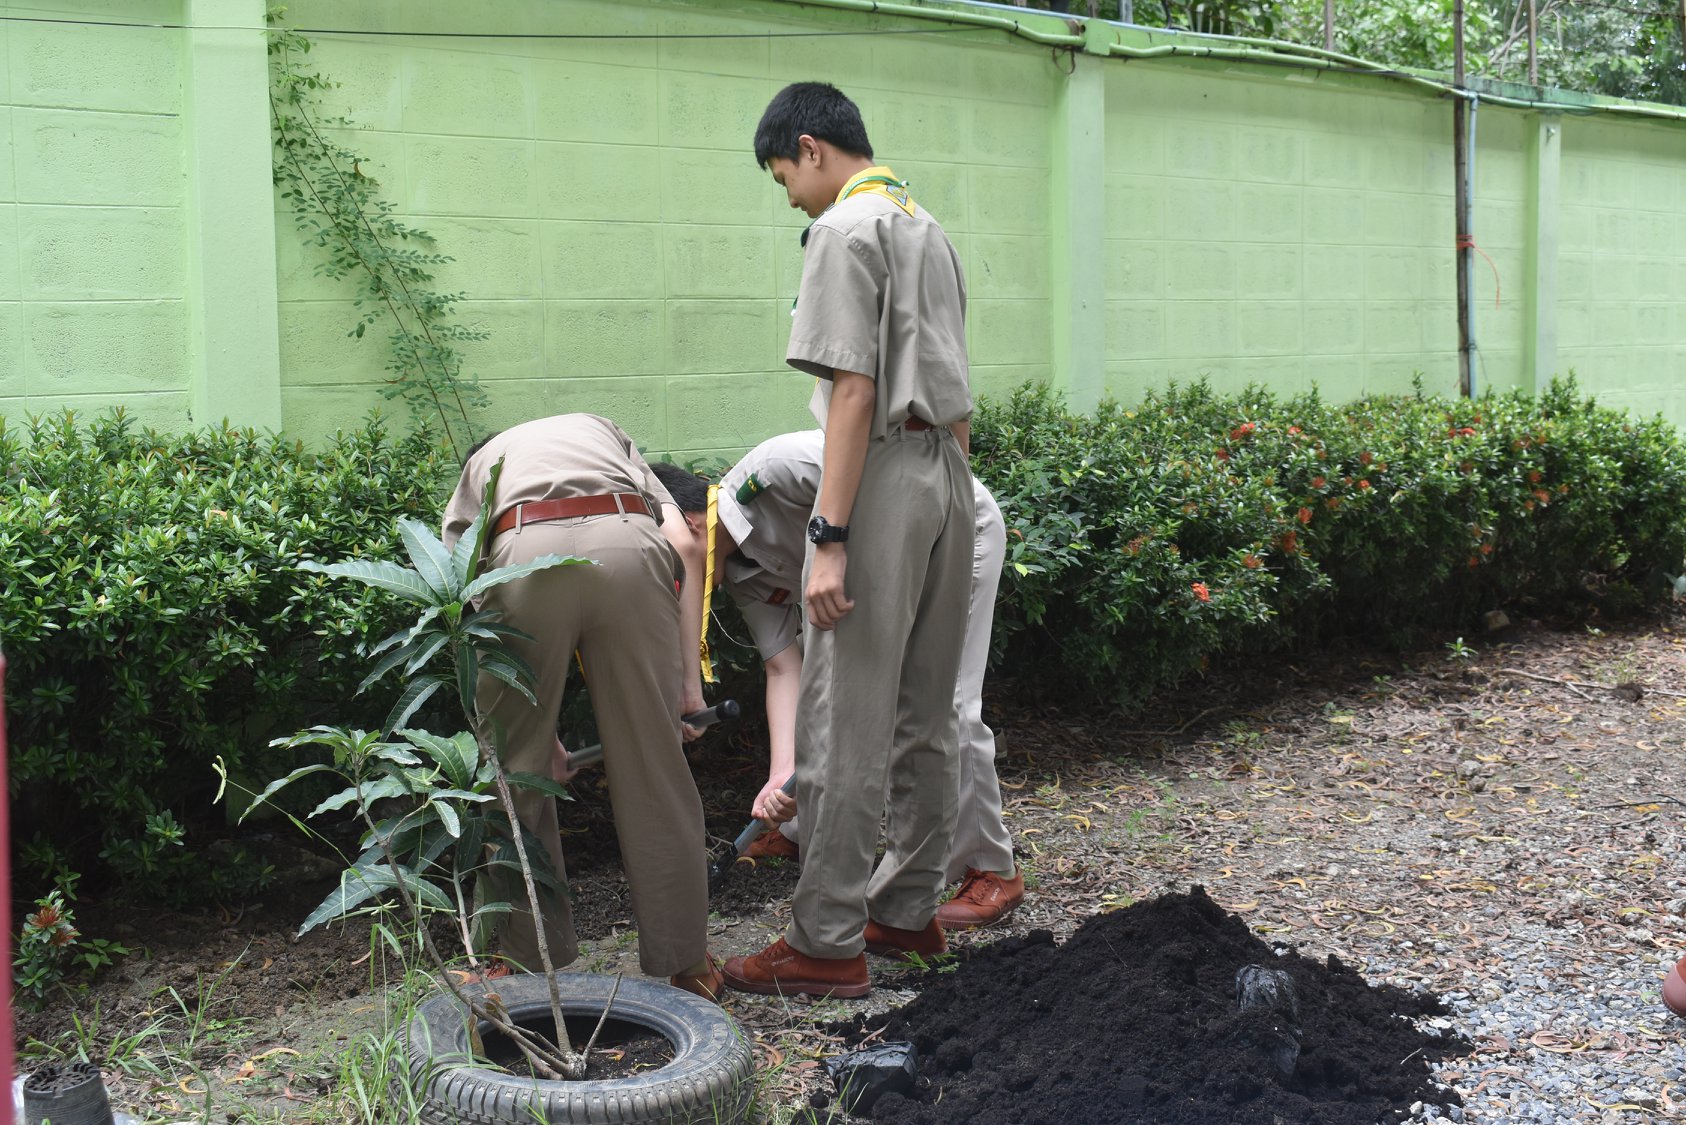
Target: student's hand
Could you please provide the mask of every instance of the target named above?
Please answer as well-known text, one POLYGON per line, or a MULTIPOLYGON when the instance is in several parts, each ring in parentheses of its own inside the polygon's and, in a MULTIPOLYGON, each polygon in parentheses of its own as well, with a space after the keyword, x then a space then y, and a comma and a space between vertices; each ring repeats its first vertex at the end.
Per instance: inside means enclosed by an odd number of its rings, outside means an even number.
POLYGON ((789 779, 789 774, 779 777, 771 777, 756 797, 752 807, 752 815, 771 824, 782 824, 797 816, 797 800, 794 795, 783 791, 781 786, 789 779))
POLYGON ((565 784, 578 774, 579 768, 572 765, 571 757, 558 736, 552 752, 550 772, 553 779, 560 784, 565 784))
POLYGON ((808 622, 822 630, 830 630, 854 608, 854 602, 846 596, 844 583, 847 560, 846 550, 842 544, 824 544, 817 548, 805 595, 808 622))
MULTIPOLYGON (((680 715, 688 715, 703 710, 706 706, 700 683, 695 681, 688 684, 682 695, 680 715)), ((692 742, 702 735, 704 729, 680 722, 683 742, 692 742)))

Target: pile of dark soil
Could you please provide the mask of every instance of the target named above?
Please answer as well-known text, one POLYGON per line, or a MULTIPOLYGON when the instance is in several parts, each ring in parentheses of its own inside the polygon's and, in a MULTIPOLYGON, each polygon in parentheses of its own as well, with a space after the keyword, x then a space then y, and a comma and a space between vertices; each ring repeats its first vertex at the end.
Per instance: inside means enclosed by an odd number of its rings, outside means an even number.
POLYGON ((1061 946, 1044 930, 998 942, 922 979, 920 996, 900 1010, 842 1026, 849 1039, 911 1040, 919 1050, 919 1087, 907 1095, 886 1094, 871 1110, 873 1121, 909 1124, 1030 1125, 1079 1123, 1366 1125, 1404 1118, 1412 1102, 1457 1103, 1456 1095, 1431 1083, 1430 1062, 1468 1049, 1466 1044, 1417 1029, 1412 1018, 1444 1014, 1436 998, 1370 983, 1332 957, 1321 963, 1288 951, 1279 955, 1196 887, 1187 895, 1168 895, 1090 919, 1061 946), (1300 1053, 1289 1078, 1272 1062, 1269 1013, 1237 1007, 1236 973, 1250 963, 1288 972, 1296 990, 1300 1053))

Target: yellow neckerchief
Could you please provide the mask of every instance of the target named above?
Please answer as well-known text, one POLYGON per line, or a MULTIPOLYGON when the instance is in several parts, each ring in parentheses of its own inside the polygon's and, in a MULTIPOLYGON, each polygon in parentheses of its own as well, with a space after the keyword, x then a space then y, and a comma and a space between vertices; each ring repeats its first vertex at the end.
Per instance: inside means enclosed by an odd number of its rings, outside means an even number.
POLYGON ((862 192, 881 195, 894 203, 910 216, 914 215, 916 209, 908 191, 908 183, 896 177, 888 166, 872 166, 854 175, 845 183, 833 205, 862 192))
POLYGON ((705 682, 716 683, 717 679, 712 670, 708 640, 712 593, 714 582, 718 520, 717 499, 718 485, 710 484, 707 489, 706 530, 706 548, 700 645, 700 667, 705 682))

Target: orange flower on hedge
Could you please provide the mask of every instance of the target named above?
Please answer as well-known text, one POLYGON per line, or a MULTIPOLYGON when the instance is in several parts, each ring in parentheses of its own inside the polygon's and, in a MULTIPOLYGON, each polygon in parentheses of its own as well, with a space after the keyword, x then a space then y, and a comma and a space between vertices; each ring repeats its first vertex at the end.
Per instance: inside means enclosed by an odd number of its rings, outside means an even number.
POLYGON ((1259 568, 1262 564, 1262 560, 1257 556, 1252 554, 1248 554, 1243 557, 1242 562, 1245 567, 1252 569, 1259 568))
POLYGON ((1312 509, 1307 507, 1300 507, 1297 512, 1297 518, 1302 525, 1308 525, 1314 514, 1312 509))
POLYGON ((1493 544, 1488 543, 1482 545, 1480 548, 1480 553, 1484 556, 1490 556, 1494 550, 1493 544))
POLYGON ((1278 542, 1280 549, 1285 553, 1291 554, 1295 552, 1297 548, 1297 533, 1291 530, 1284 533, 1279 537, 1278 542))
POLYGON ((1543 505, 1550 503, 1551 496, 1549 492, 1543 489, 1537 489, 1532 493, 1538 501, 1543 505))
POLYGON ((1332 497, 1326 501, 1326 507, 1332 510, 1338 510, 1340 503, 1340 497, 1332 497))
POLYGON ((1229 432, 1231 440, 1241 440, 1253 432, 1257 428, 1254 422, 1246 422, 1229 432))
POLYGON ((1373 454, 1367 451, 1362 451, 1359 456, 1360 465, 1369 466, 1374 460, 1373 454))
POLYGON ((1216 458, 1222 461, 1227 461, 1230 457, 1230 452, 1226 449, 1220 448, 1215 451, 1216 458))
POLYGON ((1528 483, 1538 483, 1542 478, 1542 473, 1536 470, 1528 473, 1527 477, 1528 483))
POLYGON ((1310 485, 1315 489, 1322 489, 1327 483, 1326 477, 1320 475, 1313 478, 1310 485))
POLYGON ((1296 435, 1301 433, 1301 428, 1297 426, 1290 426, 1287 431, 1291 435, 1296 435))
POLYGON ((1191 589, 1195 596, 1200 602, 1205 603, 1210 601, 1210 594, 1206 584, 1199 582, 1191 583, 1191 589))
POLYGON ((1360 480, 1357 487, 1361 490, 1369 490, 1372 486, 1368 480, 1360 480))
POLYGON ((1479 566, 1480 560, 1478 556, 1472 555, 1468 561, 1468 566, 1471 568, 1475 568, 1479 566))

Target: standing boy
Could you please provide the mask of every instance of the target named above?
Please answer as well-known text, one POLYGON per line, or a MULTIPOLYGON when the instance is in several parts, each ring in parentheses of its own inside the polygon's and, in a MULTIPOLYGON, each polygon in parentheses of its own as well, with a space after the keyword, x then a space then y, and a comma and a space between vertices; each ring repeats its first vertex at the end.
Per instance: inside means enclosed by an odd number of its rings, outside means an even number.
POLYGON ((747 992, 861 996, 871 989, 863 951, 936 953, 945 946, 934 916, 955 823, 958 782, 957 724, 952 701, 964 632, 973 513, 967 451, 971 405, 964 335, 965 288, 959 258, 941 229, 887 167, 876 166, 857 106, 831 85, 799 82, 776 94, 756 129, 755 158, 787 192, 790 203, 816 220, 804 234, 804 264, 787 356, 790 365, 819 378, 825 468, 809 528, 804 584, 807 620, 815 632, 805 655, 795 742, 803 863, 787 935, 753 956, 731 958, 724 969, 728 983, 747 992), (874 869, 880 821, 885 823, 886 855, 874 869))
MULTIPOLYGON (((800 605, 806 524, 818 495, 825 436, 818 429, 778 435, 761 443, 725 473, 715 491, 717 580, 723 579, 764 662, 770 759, 768 779, 753 803, 754 815, 776 825, 751 844, 746 856, 797 858, 796 799, 781 788, 794 771, 794 742, 803 656, 800 605)), ((968 615, 954 703, 959 721, 960 785, 956 828, 945 881, 962 883, 956 894, 937 909, 937 921, 945 931, 989 926, 1010 914, 1023 899, 1023 877, 1017 870, 1002 812, 1002 798, 995 766, 995 736, 982 717, 982 687, 987 666, 994 605, 1005 554, 1005 526, 993 495, 974 477, 975 516, 968 615)), ((694 537, 706 545, 708 489, 702 479, 673 464, 657 462, 651 467, 682 511, 694 537)))
MULTIPOLYGON (((450 549, 478 516, 491 468, 504 461, 487 527, 489 568, 502 568, 550 554, 584 556, 598 565, 544 569, 486 591, 483 605, 530 636, 510 641, 510 649, 534 670, 536 704, 502 680, 482 672, 477 682, 481 745, 497 745, 506 770, 546 774, 561 755, 555 731, 571 657, 578 650, 602 738, 604 768, 638 933, 641 967, 679 987, 713 998, 721 982, 706 952, 707 904, 706 848, 701 804, 680 739, 698 734, 679 719, 702 706, 697 644, 701 621, 700 557, 677 508, 622 429, 606 419, 583 413, 533 420, 504 431, 472 451, 444 516, 443 541, 450 549), (675 587, 689 569, 695 580, 683 596, 675 587)), ((505 958, 536 972, 541 966, 536 928, 519 879, 495 869, 492 895, 515 904, 500 926, 505 958)), ((559 883, 565 879, 555 799, 519 788, 514 799, 520 825, 543 843, 559 883)), ((567 965, 578 955, 566 887, 539 892, 546 942, 553 966, 567 965)))

